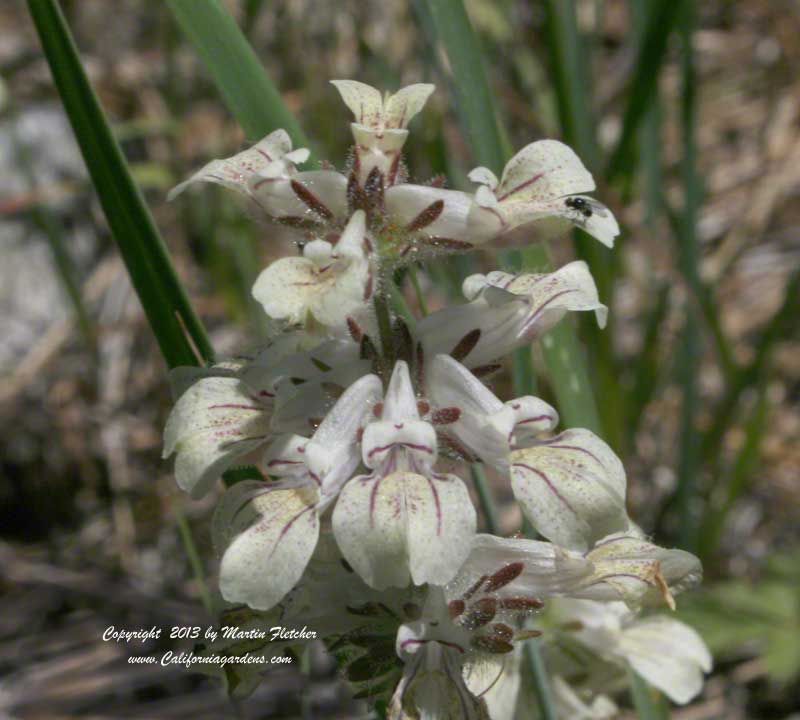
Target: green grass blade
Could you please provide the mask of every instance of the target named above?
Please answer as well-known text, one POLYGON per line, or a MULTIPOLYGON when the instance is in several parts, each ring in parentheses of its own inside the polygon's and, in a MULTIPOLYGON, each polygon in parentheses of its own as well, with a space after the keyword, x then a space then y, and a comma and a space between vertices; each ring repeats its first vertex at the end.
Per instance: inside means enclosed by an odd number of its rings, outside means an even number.
POLYGON ((726 523, 727 518, 731 510, 747 488, 759 461, 761 444, 767 430, 770 405, 765 381, 762 377, 757 400, 745 427, 745 439, 741 449, 737 455, 725 486, 722 490, 722 500, 705 514, 699 534, 698 544, 699 554, 704 563, 712 561, 716 551, 726 523))
POLYGON ((167 364, 171 366, 196 364, 197 360, 184 328, 204 360, 210 361, 213 356, 211 345, 199 320, 193 310, 171 262, 167 251, 142 196, 132 179, 123 155, 113 136, 100 104, 89 83, 80 61, 79 55, 62 13, 54 0, 28 0, 28 6, 55 82, 112 232, 167 364))
POLYGON ((671 33, 678 21, 685 0, 654 0, 649 4, 646 25, 639 44, 634 73, 628 94, 628 103, 625 110, 620 137, 609 161, 606 171, 606 176, 609 182, 616 179, 622 174, 630 170, 632 151, 638 128, 644 117, 657 90, 661 67, 664 61, 671 33))
POLYGON ((510 148, 505 147, 495 113, 493 99, 490 92, 481 50, 462 0, 427 0, 426 6, 437 36, 446 50, 455 81, 453 86, 456 96, 459 119, 470 140, 477 163, 498 172, 510 155, 510 148), (470 78, 469 82, 464 82, 464 78, 470 78))
POLYGON ((670 284, 663 281, 654 291, 655 299, 644 325, 642 349, 637 359, 633 383, 626 402, 626 426, 630 446, 632 446, 644 411, 651 399, 658 384, 659 372, 659 338, 669 306, 670 284))
POLYGON ((761 382, 768 368, 776 342, 781 338, 787 337, 797 328, 800 315, 796 310, 800 304, 800 270, 796 270, 788 281, 782 305, 764 330, 755 344, 756 354, 751 363, 738 371, 714 413, 714 422, 702 438, 701 453, 704 463, 714 462, 720 453, 720 447, 726 432, 735 418, 735 412, 742 393, 748 388, 761 382))
POLYGON ((559 117, 564 137, 590 168, 597 165, 597 150, 594 132, 595 124, 593 120, 583 47, 577 23, 575 0, 547 0, 545 4, 547 47, 550 57, 551 70, 557 101, 559 117))
MULTIPOLYGON (((596 169, 599 164, 589 82, 587 76, 586 48, 578 28, 575 0, 548 0, 544 4, 546 21, 545 28, 546 47, 549 57, 549 67, 557 103, 559 121, 564 140, 573 147, 589 168, 596 169)), ((587 317, 580 319, 591 353, 591 365, 596 388, 601 399, 601 424, 607 439, 616 448, 622 447, 624 417, 621 402, 608 400, 621 397, 612 345, 614 319, 612 314, 606 330, 600 330, 592 318, 587 317)), ((584 233, 576 231, 574 235, 578 255, 587 262, 598 287, 599 294, 608 304, 612 304, 615 255, 584 233)))
POLYGON ((291 137, 295 147, 306 147, 313 150, 295 117, 284 104, 280 94, 266 73, 261 63, 233 18, 218 0, 168 0, 167 5, 184 33, 208 70, 228 107, 242 127, 250 140, 256 141, 277 128, 284 128, 291 137))
MULTIPOLYGON (((459 116, 468 134, 477 162, 499 173, 511 152, 503 143, 489 89, 479 45, 461 0, 425 0, 436 33, 446 52, 451 66, 458 95, 459 116)), ((544 354, 561 415, 568 426, 581 426, 599 432, 600 425, 593 394, 581 348, 573 327, 567 320, 549 332, 543 343, 544 354)), ((535 268, 539 273, 552 267, 545 245, 536 244, 525 248, 522 254, 523 268, 535 268)))
MULTIPOLYGON (((700 287, 699 266, 699 249, 696 235, 697 219, 701 198, 700 184, 696 166, 696 78, 692 45, 694 26, 694 14, 691 4, 686 4, 681 22, 682 54, 681 58, 682 78, 681 118, 683 134, 683 156, 681 161, 684 190, 684 204, 679 241, 679 264, 688 285, 696 290, 700 287)), ((694 503, 699 452, 695 425, 698 406, 697 378, 700 353, 700 333, 695 310, 691 301, 687 306, 682 342, 679 356, 680 378, 683 389, 683 398, 681 414, 680 447, 677 484, 677 500, 680 519, 680 532, 681 546, 688 550, 694 550, 696 527, 694 512, 694 503)))

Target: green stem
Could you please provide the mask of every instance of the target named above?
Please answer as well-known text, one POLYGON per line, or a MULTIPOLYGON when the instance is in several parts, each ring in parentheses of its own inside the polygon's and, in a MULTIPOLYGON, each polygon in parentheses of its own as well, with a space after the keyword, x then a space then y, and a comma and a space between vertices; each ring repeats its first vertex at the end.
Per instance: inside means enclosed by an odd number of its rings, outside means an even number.
MULTIPOLYGON (((461 0, 425 0, 436 33, 445 48, 454 75, 460 120, 468 134, 477 162, 499 173, 510 154, 499 129, 485 72, 480 47, 461 0)), ((572 325, 567 321, 563 321, 549 332, 543 345, 543 351, 561 415, 567 425, 584 427, 596 432, 600 432, 600 423, 582 349, 572 325)), ((537 272, 546 272, 552 268, 547 248, 538 243, 522 250, 523 268, 535 268, 537 272)), ((532 373, 529 361, 523 372, 532 373)), ((518 354, 521 362, 527 355, 518 354)))
MULTIPOLYGON (((395 363, 395 352, 391 317, 387 295, 379 288, 375 293, 373 299, 373 304, 376 316, 381 346, 381 353, 384 365, 384 381, 388 382, 395 363)), ((387 283, 391 282, 391 279, 386 279, 387 283)))
POLYGON ((429 314, 428 306, 420 285, 416 267, 409 265, 408 270, 408 275, 410 279, 420 311, 423 317, 429 314))
POLYGON ((185 516, 180 510, 176 510, 176 518, 179 530, 187 556, 198 586, 202 602, 210 617, 214 617, 214 604, 205 576, 203 565, 196 547, 191 529, 185 516))
POLYGON ((497 534, 499 530, 500 524, 499 514, 494 502, 483 465, 479 463, 473 463, 470 467, 472 478, 479 496, 480 503, 485 516, 487 531, 492 534, 497 534))
POLYGON ((644 679, 631 668, 629 668, 629 680, 631 693, 635 709, 640 720, 661 720, 662 714, 659 709, 658 704, 653 692, 644 679))
POLYGON ((529 673, 534 689, 541 720, 557 720, 557 715, 545 663, 540 650, 540 640, 530 638, 524 646, 525 658, 529 673))

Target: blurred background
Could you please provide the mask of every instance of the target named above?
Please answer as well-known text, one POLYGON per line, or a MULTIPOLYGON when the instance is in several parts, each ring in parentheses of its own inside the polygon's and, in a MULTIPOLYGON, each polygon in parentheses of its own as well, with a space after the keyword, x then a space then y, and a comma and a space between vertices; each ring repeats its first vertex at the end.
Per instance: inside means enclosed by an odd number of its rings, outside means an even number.
MULTIPOLYGON (((619 0, 467 0, 468 11, 485 50, 496 111, 515 149, 544 136, 564 139, 574 146, 598 179, 599 195, 619 218, 624 232, 613 253, 582 237, 551 243, 558 265, 577 255, 590 260, 613 321, 605 332, 580 324, 606 437, 627 466, 631 515, 660 545, 688 548, 703 559, 706 576, 702 589, 680 597, 678 615, 698 629, 715 653, 715 668, 700 699, 672 713, 683 720, 800 717, 800 301, 800 4, 795 0, 712 0, 696 4, 693 29, 668 12, 659 34, 642 35, 650 3, 619 0)), ((234 709, 210 681, 181 669, 127 665, 127 656, 190 646, 168 640, 128 645, 102 642, 104 628, 209 624, 181 535, 192 532, 212 587, 215 567, 207 528, 215 497, 192 503, 175 488, 170 461, 160 460, 162 426, 171 403, 164 364, 108 230, 23 2, 0 4, 0 458, 0 717, 352 717, 358 714, 329 661, 319 653, 303 665, 273 671, 254 697, 234 709)), ((62 4, 87 70, 220 358, 257 345, 267 328, 248 296, 254 277, 267 262, 293 250, 280 232, 248 219, 233 197, 214 187, 197 188, 168 206, 166 191, 209 158, 229 156, 251 142, 234 121, 165 4, 140 0, 65 0, 62 4)), ((416 182, 444 173, 451 187, 466 187, 465 175, 476 163, 460 126, 446 62, 431 38, 423 4, 403 0, 242 2, 226 2, 321 157, 341 167, 347 155, 350 117, 328 80, 351 77, 390 90, 417 80, 435 82, 438 90, 413 126, 405 159, 416 182)), ((498 268, 499 259, 487 252, 433 265, 419 275, 432 309, 454 299, 464 273, 498 268)), ((521 521, 506 484, 496 484, 504 533, 518 532, 521 521)), ((553 398, 544 381, 538 393, 553 398)))

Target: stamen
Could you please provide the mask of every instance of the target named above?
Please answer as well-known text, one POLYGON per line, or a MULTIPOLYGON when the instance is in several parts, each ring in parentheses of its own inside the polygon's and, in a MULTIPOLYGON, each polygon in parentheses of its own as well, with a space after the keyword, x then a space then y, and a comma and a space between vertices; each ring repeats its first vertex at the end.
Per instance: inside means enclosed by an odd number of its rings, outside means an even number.
POLYGON ((470 599, 478 590, 488 578, 488 575, 483 575, 463 594, 463 598, 466 600, 470 599))
POLYGON ((514 562, 505 566, 491 576, 487 582, 484 591, 488 593, 494 592, 508 584, 518 577, 522 572, 525 565, 521 562, 514 562))
POLYGON ((310 361, 322 372, 329 372, 332 368, 321 360, 312 356, 310 361))
POLYGON ((505 654, 513 651, 513 646, 510 642, 494 636, 478 636, 472 638, 471 643, 472 647, 479 650, 493 654, 505 654))
POLYGON ((348 178, 346 194, 348 202, 348 208, 351 215, 358 209, 367 210, 367 199, 365 194, 359 183, 355 168, 348 178))
POLYGON ((421 342, 417 344, 416 359, 416 372, 418 384, 421 388, 424 384, 424 350, 421 342))
POLYGON ((420 236, 419 240, 425 244, 436 247, 457 251, 466 251, 470 250, 474 247, 471 243, 450 238, 440 237, 430 237, 420 236))
POLYGON ((484 597, 471 604, 461 622, 467 627, 473 629, 485 625, 495 618, 497 607, 497 599, 489 597, 484 597))
POLYGON ((514 636, 514 632, 513 628, 506 624, 502 623, 497 623, 490 626, 489 630, 493 636, 511 643, 514 636))
POLYGON ((451 351, 450 354, 455 360, 460 361, 464 360, 475 347, 480 339, 481 335, 481 330, 477 328, 464 335, 451 351))
POLYGON ((483 378, 492 374, 502 369, 502 364, 494 363, 481 366, 471 369, 472 374, 479 378, 483 378))
POLYGON ((411 232, 416 232, 426 227, 431 224, 442 214, 444 207, 444 201, 440 199, 432 203, 424 209, 412 220, 406 225, 406 231, 411 232))
POLYGON ((466 606, 464 600, 457 599, 448 603, 448 608, 449 614, 451 618, 455 618, 461 615, 464 611, 466 606))
POLYGON ((383 213, 384 207, 384 178, 380 169, 375 165, 366 178, 364 190, 369 201, 371 207, 383 213))
POLYGON ((456 407, 448 407, 446 408, 439 408, 434 411, 431 418, 432 424, 441 425, 451 424, 459 420, 462 411, 456 407))
POLYGON ((325 203, 303 184, 293 179, 290 184, 292 189, 297 197, 313 211, 325 219, 331 221, 334 217, 333 212, 329 209, 325 203))
POLYGON ((516 633, 515 638, 518 641, 535 638, 542 636, 543 633, 538 630, 530 629, 528 630, 522 630, 516 633))
POLYGON ((368 273, 364 288, 363 299, 366 302, 372 297, 374 284, 374 276, 371 268, 368 273))
POLYGON ((346 319, 348 330, 351 336, 355 342, 360 342, 364 336, 363 330, 360 326, 352 316, 348 316, 346 319))
POLYGON ((544 607, 544 602, 536 598, 530 597, 513 597, 509 598, 503 598, 499 599, 499 607, 506 610, 526 612, 531 611, 538 610, 544 607))

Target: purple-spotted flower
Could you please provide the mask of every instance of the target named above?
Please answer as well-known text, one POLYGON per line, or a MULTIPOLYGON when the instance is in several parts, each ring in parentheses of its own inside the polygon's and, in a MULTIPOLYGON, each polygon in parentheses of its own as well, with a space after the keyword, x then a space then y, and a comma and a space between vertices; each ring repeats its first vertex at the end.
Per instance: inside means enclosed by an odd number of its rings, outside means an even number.
POLYGON ((358 435, 364 417, 381 396, 380 380, 375 375, 365 375, 342 395, 310 439, 296 435, 282 436, 273 441, 263 462, 268 474, 281 478, 275 481, 243 481, 235 484, 224 495, 215 513, 213 527, 215 545, 221 555, 220 586, 223 597, 230 602, 244 603, 255 609, 268 610, 283 598, 299 581, 316 547, 320 529, 320 516, 335 499, 343 483, 349 479, 359 463, 358 435))
POLYGON ((364 211, 359 210, 354 213, 341 234, 310 241, 303 247, 302 256, 282 258, 269 265, 256 280, 252 293, 269 317, 294 325, 303 323, 306 327, 323 326, 333 331, 346 328, 347 318, 358 316, 371 298, 374 287, 374 275, 370 259, 372 244, 366 234, 364 211))
POLYGON ((607 246, 612 247, 619 230, 618 224, 609 210, 599 202, 581 194, 596 190, 594 180, 575 153, 567 146, 555 140, 541 140, 525 147, 507 162, 500 180, 489 169, 482 167, 474 169, 468 177, 481 186, 475 195, 475 205, 471 210, 469 222, 486 222, 489 217, 493 218, 496 237, 504 237, 513 231, 538 230, 544 237, 562 233, 572 225, 578 226, 607 246))
POLYGON ((469 551, 469 544, 476 527, 476 515, 466 487, 459 476, 437 472, 434 468, 437 457, 437 440, 434 426, 420 418, 418 402, 406 362, 400 361, 395 366, 383 401, 376 409, 377 417, 365 426, 361 442, 363 462, 370 473, 353 478, 343 489, 332 516, 334 534, 344 557, 370 586, 380 589, 392 586, 403 587, 409 584, 444 583, 453 577, 469 551))
POLYGON ((463 291, 469 302, 446 307, 427 316, 418 323, 415 332, 427 357, 431 358, 440 353, 451 355, 470 368, 486 368, 515 349, 541 336, 561 320, 568 311, 594 311, 600 328, 606 326, 607 308, 599 301, 596 287, 586 264, 580 260, 568 264, 553 273, 514 275, 498 271, 483 275, 472 275, 463 282, 463 291))
POLYGON ((306 231, 308 240, 327 240, 341 233, 355 211, 362 210, 366 213, 366 228, 375 245, 377 256, 392 263, 416 261, 437 254, 467 250, 496 241, 506 245, 514 232, 533 228, 539 238, 577 225, 610 246, 619 229, 610 211, 592 198, 576 194, 594 191, 593 178, 570 148, 556 140, 543 140, 528 145, 507 164, 500 182, 486 167, 473 170, 469 178, 479 186, 474 193, 446 189, 439 186, 409 183, 401 161, 401 152, 408 136, 408 123, 421 111, 434 88, 427 84, 415 84, 384 96, 374 88, 356 81, 338 80, 333 83, 356 118, 351 125, 354 142, 353 162, 345 174, 329 169, 298 171, 296 165, 308 159, 308 150, 292 150, 288 135, 279 129, 252 148, 227 159, 214 160, 172 191, 172 198, 189 184, 201 181, 220 183, 247 196, 268 219, 306 231))
POLYGON ((552 407, 535 397, 523 397, 503 403, 476 377, 449 355, 437 355, 426 368, 428 396, 435 407, 452 409, 457 418, 443 429, 469 457, 481 460, 510 475, 513 491, 526 516, 544 536, 567 548, 585 550, 592 542, 612 533, 626 530, 629 524, 625 508, 626 477, 622 464, 607 444, 593 433, 584 429, 568 429, 553 437, 538 437, 555 429, 559 417, 552 407))
MULTIPOLYGON (((413 84, 389 95, 354 80, 332 82, 352 114, 353 147, 345 170, 300 167, 311 156, 280 129, 229 159, 213 160, 172 191, 170 198, 196 182, 218 183, 240 194, 269 221, 289 227, 298 242, 298 254, 276 260, 261 272, 251 292, 269 318, 271 342, 252 356, 209 368, 179 369, 172 374, 178 397, 165 429, 165 456, 175 453, 177 483, 196 497, 208 492, 223 472, 235 464, 251 464, 262 476, 230 484, 216 510, 211 528, 220 559, 219 582, 228 615, 253 628, 276 623, 313 622, 361 697, 382 698, 392 719, 511 720, 519 687, 520 641, 549 630, 538 610, 577 600, 609 605, 618 620, 601 622, 605 646, 591 645, 601 634, 587 621, 578 640, 617 671, 628 662, 648 678, 664 671, 663 690, 679 702, 695 693, 708 663, 698 643, 681 625, 632 615, 643 607, 660 603, 674 609, 674 595, 700 581, 700 562, 690 553, 658 547, 645 538, 626 513, 626 474, 618 457, 596 434, 581 428, 560 430, 557 409, 533 395, 503 400, 485 384, 507 354, 542 336, 570 311, 593 311, 601 328, 608 314, 586 263, 572 262, 554 272, 514 274, 498 271, 470 276, 461 287, 467 301, 418 319, 393 317, 390 291, 397 268, 438 255, 542 239, 578 226, 610 248, 620 230, 610 210, 590 196, 595 181, 573 151, 555 139, 529 143, 510 160, 499 178, 482 166, 469 173, 472 191, 447 189, 441 182, 411 183, 402 155, 410 124, 431 96, 433 85, 413 84), (525 516, 547 541, 477 534, 477 517, 467 484, 472 462, 489 467, 496 481, 508 483, 525 516), (660 637, 671 631, 688 645, 683 654, 660 637), (654 658, 647 647, 650 641, 664 644, 664 658, 654 658)), ((558 711, 578 717, 603 717, 613 705, 591 696, 598 688, 584 687, 568 665, 558 666, 555 687, 558 711)), ((225 642, 222 649, 269 658, 290 646, 225 642)), ((253 690, 260 673, 226 671, 225 676, 238 693, 253 690)), ((558 640, 565 628, 548 627, 558 640)))

